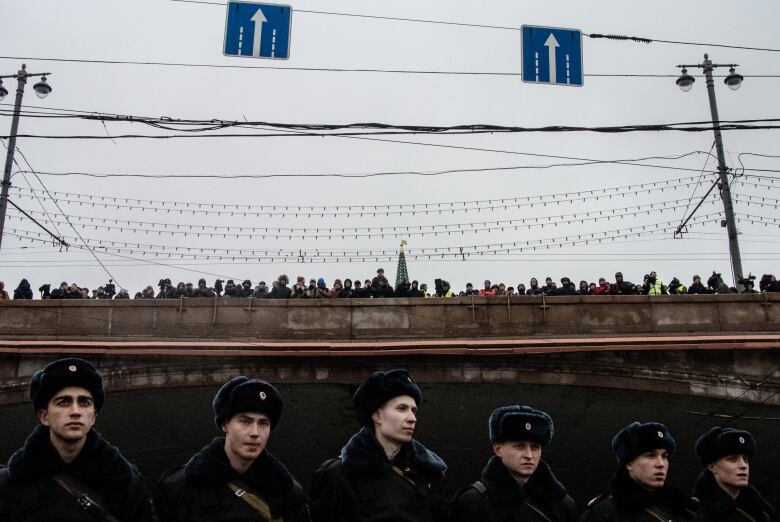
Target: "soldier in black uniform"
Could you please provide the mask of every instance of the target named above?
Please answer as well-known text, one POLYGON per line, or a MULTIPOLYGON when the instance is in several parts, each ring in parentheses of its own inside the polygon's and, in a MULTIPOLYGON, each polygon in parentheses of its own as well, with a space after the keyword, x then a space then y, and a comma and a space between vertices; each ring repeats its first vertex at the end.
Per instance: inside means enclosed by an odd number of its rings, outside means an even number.
POLYGON ((153 516, 151 503, 138 470, 131 464, 93 428, 97 414, 101 410, 105 398, 101 374, 87 361, 75 357, 55 361, 33 375, 30 384, 30 399, 40 423, 28 437, 23 446, 12 455, 7 466, 0 467, 0 519, 4 522, 69 521, 120 521, 124 522, 151 521, 153 516))
POLYGON ((545 522, 572 522, 578 519, 576 505, 564 487, 557 479, 546 462, 541 459, 543 448, 548 445, 554 434, 553 420, 544 412, 525 406, 507 406, 498 408, 491 413, 489 420, 489 432, 494 454, 483 469, 481 479, 460 492, 454 500, 452 508, 452 522, 471 522, 475 521, 496 522, 532 521, 545 522))
POLYGON ((447 509, 445 487, 446 464, 440 458, 413 438, 416 421, 417 408, 421 400, 421 391, 407 371, 399 369, 386 372, 375 372, 357 389, 353 399, 362 427, 341 450, 340 457, 324 462, 314 475, 310 496, 310 507, 313 522, 426 522, 447 520, 447 509))
POLYGON ((773 508, 749 482, 749 460, 754 456, 756 449, 754 439, 749 432, 731 428, 714 427, 699 438, 695 446, 696 453, 704 468, 694 487, 694 494, 700 501, 698 519, 704 522, 769 522, 774 514, 773 508))
POLYGON ((276 389, 265 381, 239 376, 224 384, 216 395, 212 403, 217 428, 225 434, 215 438, 184 465, 167 471, 162 476, 155 491, 155 502, 160 521, 230 521, 307 522, 309 518, 301 486, 285 467, 266 448, 269 436, 278 423, 282 408, 282 400, 276 389))
POLYGON ((581 519, 582 522, 620 521, 665 522, 692 521, 695 515, 696 501, 667 483, 667 475, 669 467, 669 458, 676 448, 676 443, 664 425, 656 422, 643 423, 633 422, 621 430, 612 440, 612 445, 619 467, 609 484, 609 493, 595 498, 588 505, 588 509, 581 519))

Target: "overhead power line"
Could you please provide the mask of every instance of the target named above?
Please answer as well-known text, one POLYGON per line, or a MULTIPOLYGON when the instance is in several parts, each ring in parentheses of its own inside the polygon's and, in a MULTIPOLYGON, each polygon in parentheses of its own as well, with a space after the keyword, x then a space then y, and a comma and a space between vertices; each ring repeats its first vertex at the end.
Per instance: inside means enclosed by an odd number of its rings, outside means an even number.
MULTIPOLYGON (((720 120, 716 127, 710 121, 676 122, 657 124, 632 124, 601 126, 548 125, 539 127, 513 126, 486 124, 463 124, 446 126, 424 125, 406 125, 369 122, 360 122, 343 124, 291 123, 256 121, 241 121, 218 119, 203 120, 90 113, 77 113, 61 114, 36 112, 29 117, 42 118, 55 118, 82 119, 91 121, 145 124, 158 129, 189 133, 169 135, 120 135, 114 137, 133 138, 155 138, 188 137, 195 133, 204 133, 234 128, 241 129, 275 129, 301 131, 287 136, 333 136, 400 134, 467 134, 490 133, 553 132, 588 132, 607 133, 652 132, 676 130, 686 132, 710 131, 714 129, 729 130, 775 128, 775 126, 753 125, 748 124, 766 124, 780 122, 780 118, 771 118, 736 120, 720 120)), ((207 136, 232 137, 278 137, 278 134, 233 134, 221 133, 207 136)), ((0 110, 0 116, 13 116, 13 110, 0 110)), ((78 138, 98 138, 95 136, 72 136, 78 138)), ((112 139, 111 136, 100 136, 101 139, 112 139)))
MULTIPOLYGON (((469 130, 393 130, 383 131, 377 130, 342 132, 326 132, 304 131, 292 134, 275 132, 261 133, 180 134, 149 135, 139 134, 95 135, 64 135, 16 134, 17 138, 61 140, 65 139, 84 140, 148 139, 187 139, 264 138, 309 137, 335 137, 417 135, 463 135, 509 133, 552 132, 585 132, 612 133, 673 131, 678 132, 709 132, 715 130, 726 131, 749 130, 769 130, 780 129, 780 125, 772 125, 730 124, 722 122, 718 125, 693 125, 687 126, 665 125, 637 125, 614 127, 570 127, 562 126, 526 128, 522 127, 511 127, 487 129, 474 126, 469 130)), ((10 137, 5 135, 0 138, 6 139, 10 137)))
MULTIPOLYGON (((521 72, 461 71, 443 71, 427 70, 393 69, 305 67, 264 65, 213 64, 177 62, 114 60, 89 59, 36 56, 0 56, 0 59, 15 60, 15 61, 28 60, 69 63, 146 66, 175 67, 223 69, 285 70, 303 72, 361 73, 413 74, 430 75, 494 76, 502 77, 521 77, 521 72)), ((584 73, 585 77, 626 78, 678 78, 677 74, 645 74, 623 73, 584 73)), ((780 75, 769 74, 742 75, 746 78, 780 78, 780 75)), ((728 75, 713 75, 713 77, 724 77, 728 75)))
MULTIPOLYGON (((407 18, 362 14, 299 9, 295 8, 296 13, 360 18, 380 20, 432 24, 496 30, 520 31, 521 27, 470 23, 425 19, 407 18)), ((680 41, 656 39, 642 37, 608 34, 589 33, 584 35, 590 38, 631 41, 638 43, 659 43, 702 46, 761 51, 774 52, 780 52, 780 49, 750 46, 680 41)), ((227 3, 202 0, 168 0, 173 2, 219 6, 224 8, 227 3)))

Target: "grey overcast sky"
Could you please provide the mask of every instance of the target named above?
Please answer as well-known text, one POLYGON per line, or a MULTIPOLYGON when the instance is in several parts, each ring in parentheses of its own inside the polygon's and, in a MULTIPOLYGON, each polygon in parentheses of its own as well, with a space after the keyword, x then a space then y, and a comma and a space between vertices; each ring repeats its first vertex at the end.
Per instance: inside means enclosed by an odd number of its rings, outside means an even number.
MULTIPOLYGON (((513 286, 532 277, 594 281, 620 270, 635 283, 653 269, 665 283, 675 276, 688 285, 694 273, 720 272, 732 282, 722 204, 716 191, 701 205, 682 239, 672 233, 715 181, 716 164, 712 131, 471 133, 462 135, 300 136, 301 130, 238 127, 201 132, 162 129, 139 123, 32 116, 101 113, 153 118, 289 123, 308 125, 366 123, 425 126, 484 125, 531 127, 564 126, 591 127, 707 122, 711 118, 702 71, 689 70, 698 79, 688 94, 676 88, 677 64, 700 64, 706 51, 717 64, 734 63, 745 78, 741 90, 731 91, 722 82, 729 69, 718 69, 715 87, 722 121, 780 118, 777 93, 780 86, 780 3, 754 0, 695 2, 558 1, 293 1, 289 60, 224 57, 225 2, 0 0, 0 75, 12 74, 25 62, 29 72, 48 72, 53 92, 42 101, 27 87, 19 133, 40 136, 94 136, 107 139, 19 138, 10 199, 69 241, 70 249, 56 248, 36 225, 10 208, 0 254, 0 278, 12 290, 24 276, 34 287, 67 280, 93 289, 111 277, 132 293, 167 276, 175 282, 215 277, 271 281, 281 273, 314 277, 366 279, 381 265, 394 282, 399 241, 406 239, 410 277, 431 284, 436 276, 448 279, 455 289, 487 279, 513 286), (584 87, 523 83, 521 33, 523 24, 582 30, 584 87), (652 38, 653 43, 588 38, 593 32, 652 38), (168 139, 125 138, 121 135, 193 135, 168 139), (657 40, 710 44, 686 46, 657 40), (111 174, 100 178, 66 173, 111 174), (776 49, 746 50, 721 46, 776 49)), ((727 164, 736 176, 733 186, 744 272, 780 273, 780 154, 777 129, 724 131, 727 164)), ((10 94, 1 104, 0 135, 9 135, 15 79, 4 80, 10 94)))

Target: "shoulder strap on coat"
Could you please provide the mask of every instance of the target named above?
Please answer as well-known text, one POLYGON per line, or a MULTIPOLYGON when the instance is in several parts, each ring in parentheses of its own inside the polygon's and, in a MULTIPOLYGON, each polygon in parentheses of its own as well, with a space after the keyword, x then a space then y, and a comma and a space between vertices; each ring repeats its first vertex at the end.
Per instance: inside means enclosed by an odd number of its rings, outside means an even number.
POLYGON ((104 502, 99 498, 97 494, 87 489, 85 485, 73 477, 61 473, 51 476, 53 480, 72 496, 73 496, 80 507, 85 511, 96 517, 96 518, 105 522, 119 522, 119 520, 109 513, 103 506, 104 502))
POLYGON ((235 495, 244 501, 264 519, 269 522, 283 522, 283 517, 273 518, 271 512, 269 505, 261 497, 238 486, 232 482, 228 482, 228 486, 235 495))

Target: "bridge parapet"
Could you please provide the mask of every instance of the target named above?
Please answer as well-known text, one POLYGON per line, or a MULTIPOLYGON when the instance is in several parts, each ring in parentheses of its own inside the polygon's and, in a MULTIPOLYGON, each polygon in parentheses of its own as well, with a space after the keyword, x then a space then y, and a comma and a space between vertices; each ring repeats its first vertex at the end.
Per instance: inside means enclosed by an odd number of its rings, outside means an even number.
POLYGON ((159 339, 344 340, 561 337, 654 334, 717 334, 725 332, 780 332, 780 294, 665 296, 652 297, 644 296, 477 297, 438 299, 369 299, 287 300, 248 299, 112 300, 45 300, 0 302, 0 338, 67 339, 111 338, 122 339, 152 338, 159 339))

